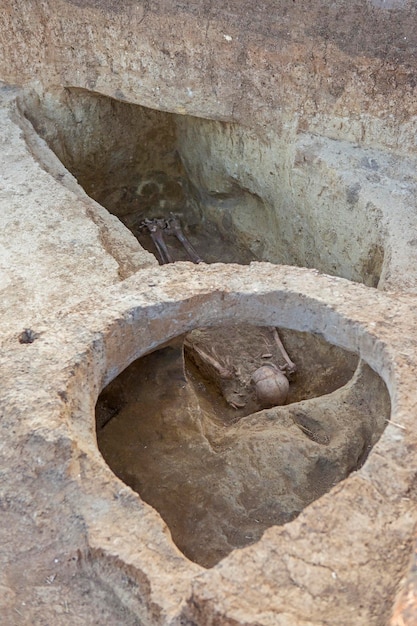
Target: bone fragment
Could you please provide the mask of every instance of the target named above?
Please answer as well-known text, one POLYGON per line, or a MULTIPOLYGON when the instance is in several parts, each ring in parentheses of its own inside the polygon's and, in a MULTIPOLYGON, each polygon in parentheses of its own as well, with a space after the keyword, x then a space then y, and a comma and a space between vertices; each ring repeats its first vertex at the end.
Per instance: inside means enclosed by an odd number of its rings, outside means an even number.
POLYGON ((173 260, 165 243, 163 235, 163 232, 160 227, 157 223, 150 223, 146 225, 149 231, 149 232, 163 264, 168 263, 172 263, 173 260))
POLYGON ((172 213, 171 216, 167 222, 167 229, 175 235, 185 249, 191 261, 197 264, 203 262, 203 261, 191 244, 185 236, 182 230, 179 219, 172 213))
POLYGON ((274 327, 270 327, 275 341, 286 363, 286 369, 288 374, 292 374, 296 372, 297 368, 296 364, 291 360, 283 345, 278 333, 277 329, 274 327))
POLYGON ((202 349, 193 344, 186 339, 184 341, 184 345, 190 349, 194 350, 200 357, 203 361, 214 368, 218 373, 221 378, 226 379, 231 379, 233 376, 233 372, 229 369, 220 363, 212 356, 207 353, 202 349))

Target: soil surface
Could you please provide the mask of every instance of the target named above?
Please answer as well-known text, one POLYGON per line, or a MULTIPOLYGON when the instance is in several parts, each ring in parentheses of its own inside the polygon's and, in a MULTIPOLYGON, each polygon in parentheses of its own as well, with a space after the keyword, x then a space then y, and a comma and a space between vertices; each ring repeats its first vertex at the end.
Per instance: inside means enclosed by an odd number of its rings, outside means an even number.
POLYGON ((279 330, 300 368, 295 375, 287 405, 260 411, 250 383, 250 373, 272 357, 278 364, 284 360, 274 344, 270 329, 241 325, 192 331, 187 337, 186 361, 181 341, 136 361, 102 392, 96 407, 99 448, 113 471, 158 510, 170 528, 174 541, 187 557, 205 567, 211 567, 234 549, 256 542, 269 526, 285 523, 295 518, 303 508, 361 466, 384 429, 390 414, 389 396, 381 379, 368 366, 360 365, 354 375, 357 357, 328 344, 315 335, 279 330), (197 345, 214 355, 236 373, 232 380, 219 380, 218 372, 209 367, 197 368, 199 353, 193 353, 192 345, 197 345))
MULTIPOLYGON (((417 5, 409 0, 216 1, 118 0, 3 0, 0 28, 0 156, 0 429, 0 622, 12 626, 95 624, 161 626, 415 626, 417 601, 416 373, 417 369, 417 166, 416 147, 417 5), (175 347, 149 354, 176 336, 226 320, 279 325, 313 333, 358 354, 373 370, 360 367, 342 386, 317 397, 304 396, 286 406, 240 415, 214 376, 208 381, 175 347), (170 210, 180 214, 184 231, 209 262, 208 221, 219 241, 213 259, 235 260, 237 237, 251 258, 273 262, 246 266, 173 264, 160 267, 125 226, 137 228, 135 207, 162 218, 170 210), (107 402, 101 437, 112 432, 120 453, 113 466, 131 454, 134 487, 161 508, 185 554, 208 565, 232 547, 253 541, 260 519, 266 528, 258 542, 232 551, 215 566, 205 569, 181 555, 160 515, 112 472, 97 449, 94 409, 98 395, 108 382, 144 353, 149 355, 124 373, 132 381, 125 404, 107 402), (269 496, 280 502, 282 483, 294 496, 285 512, 297 517, 283 526, 269 496), (368 448, 385 424, 387 406, 375 371, 386 382, 391 400, 392 418, 363 465, 368 448), (203 555, 188 540, 191 534, 211 545, 203 555), (237 516, 247 525, 245 535, 236 536, 237 516), (18 342, 29 330, 37 337, 31 344, 18 342), (330 483, 361 466, 327 492, 330 483), (305 478, 291 474, 292 467, 306 470, 305 478)), ((302 360, 284 335, 286 348, 302 372, 302 360)))

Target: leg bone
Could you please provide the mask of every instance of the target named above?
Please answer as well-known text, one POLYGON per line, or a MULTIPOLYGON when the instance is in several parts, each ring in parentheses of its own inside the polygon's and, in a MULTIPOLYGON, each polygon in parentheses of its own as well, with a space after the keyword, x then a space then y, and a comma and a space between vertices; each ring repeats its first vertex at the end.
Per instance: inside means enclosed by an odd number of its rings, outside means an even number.
POLYGON ((158 224, 152 223, 147 225, 149 232, 163 264, 168 263, 172 263, 173 260, 166 245, 164 240, 163 233, 158 224))
POLYGON ((222 379, 230 379, 233 377, 233 373, 230 369, 223 365, 212 356, 206 352, 202 349, 193 344, 186 339, 184 341, 184 345, 190 349, 194 350, 200 357, 204 362, 214 368, 222 379))
POLYGON ((191 244, 185 236, 182 230, 179 219, 175 215, 171 214, 171 217, 167 221, 167 231, 175 235, 185 249, 191 261, 197 264, 203 262, 191 244))
POLYGON ((292 374, 296 372, 297 368, 296 364, 291 360, 283 345, 278 333, 277 329, 275 327, 271 327, 272 334, 275 341, 286 363, 285 369, 286 369, 288 374, 292 374))

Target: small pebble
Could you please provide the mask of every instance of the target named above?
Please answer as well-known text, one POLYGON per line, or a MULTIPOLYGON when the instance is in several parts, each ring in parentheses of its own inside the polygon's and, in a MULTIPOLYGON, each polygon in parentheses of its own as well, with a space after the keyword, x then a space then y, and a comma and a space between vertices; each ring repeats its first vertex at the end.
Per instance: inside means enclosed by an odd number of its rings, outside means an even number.
POLYGON ((28 344, 32 343, 37 339, 39 335, 31 329, 25 329, 19 336, 19 343, 24 344, 28 344))

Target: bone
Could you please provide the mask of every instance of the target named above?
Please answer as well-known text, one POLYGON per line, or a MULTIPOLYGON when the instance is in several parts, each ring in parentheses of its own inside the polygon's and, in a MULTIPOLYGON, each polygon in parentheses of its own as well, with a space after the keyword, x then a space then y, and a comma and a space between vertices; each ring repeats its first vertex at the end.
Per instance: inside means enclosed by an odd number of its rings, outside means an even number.
POLYGON ((163 232, 156 220, 152 222, 147 224, 148 229, 151 237, 157 250, 163 264, 170 263, 174 262, 167 247, 164 240, 163 232))
POLYGON ((146 229, 149 233, 151 237, 161 261, 164 264, 174 262, 165 243, 163 235, 163 232, 162 232, 166 225, 165 221, 161 219, 149 219, 147 218, 141 222, 139 226, 140 230, 146 229))
POLYGON ((194 350, 200 357, 204 362, 214 368, 218 373, 221 378, 226 379, 231 379, 233 376, 233 372, 228 368, 224 366, 212 356, 199 347, 185 339, 183 344, 190 349, 194 350))
POLYGON ((175 235, 180 242, 183 246, 187 253, 191 261, 197 264, 203 262, 203 261, 191 244, 185 236, 182 230, 179 219, 175 215, 171 214, 171 217, 166 221, 168 231, 175 235))
POLYGON ((271 327, 272 334, 275 341, 286 363, 285 369, 286 369, 288 374, 292 374, 296 372, 297 368, 296 364, 291 360, 283 345, 278 333, 277 329, 275 327, 271 327))

